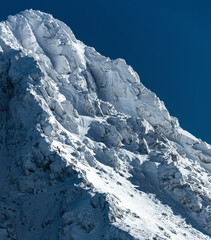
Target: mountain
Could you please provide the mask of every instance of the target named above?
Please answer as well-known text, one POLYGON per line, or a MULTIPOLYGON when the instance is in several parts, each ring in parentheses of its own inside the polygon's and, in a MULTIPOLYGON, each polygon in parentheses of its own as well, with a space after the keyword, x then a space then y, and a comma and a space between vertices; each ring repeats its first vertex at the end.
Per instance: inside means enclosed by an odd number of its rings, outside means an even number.
POLYGON ((164 104, 157 96, 142 84, 136 72, 122 59, 112 60, 99 54, 95 49, 87 46, 77 39, 67 25, 48 14, 38 11, 26 10, 0 23, 0 201, 0 240, 15 240, 127 240, 150 239, 156 240, 173 239, 211 239, 211 146, 181 128, 176 118, 171 117, 164 104))

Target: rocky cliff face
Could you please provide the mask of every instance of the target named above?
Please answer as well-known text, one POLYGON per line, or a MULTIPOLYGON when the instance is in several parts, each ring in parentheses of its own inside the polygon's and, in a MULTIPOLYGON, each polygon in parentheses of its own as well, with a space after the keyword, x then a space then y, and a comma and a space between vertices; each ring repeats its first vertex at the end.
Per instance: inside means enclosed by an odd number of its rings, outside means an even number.
POLYGON ((136 239, 210 239, 211 231, 211 146, 181 129, 176 118, 170 116, 162 101, 152 92, 143 86, 136 72, 121 59, 112 60, 102 56, 97 52, 76 39, 71 30, 63 23, 49 15, 38 11, 28 10, 13 16, 9 16, 7 21, 0 23, 0 185, 0 239, 38 240, 95 239, 93 240, 136 239))

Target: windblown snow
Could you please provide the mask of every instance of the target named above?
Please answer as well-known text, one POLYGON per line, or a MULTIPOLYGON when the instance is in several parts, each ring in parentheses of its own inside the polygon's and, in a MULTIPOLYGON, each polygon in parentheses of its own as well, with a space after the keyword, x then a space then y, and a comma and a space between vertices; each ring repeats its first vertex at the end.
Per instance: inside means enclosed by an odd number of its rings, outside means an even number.
POLYGON ((27 10, 0 22, 0 240, 10 240, 139 240, 151 239, 156 240, 173 239, 178 240, 211 239, 211 146, 181 128, 176 118, 170 116, 162 101, 141 83, 137 73, 122 59, 112 60, 99 54, 95 49, 87 46, 77 39, 67 25, 48 14, 39 11, 27 10))

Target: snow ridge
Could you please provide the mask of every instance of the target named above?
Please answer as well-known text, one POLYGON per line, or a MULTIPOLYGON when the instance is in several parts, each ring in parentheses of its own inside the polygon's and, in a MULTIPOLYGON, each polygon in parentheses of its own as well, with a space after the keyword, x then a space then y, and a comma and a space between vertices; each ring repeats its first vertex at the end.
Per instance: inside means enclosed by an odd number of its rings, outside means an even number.
POLYGON ((170 116, 162 101, 141 83, 137 73, 122 59, 113 60, 102 56, 92 48, 77 40, 68 26, 48 14, 39 11, 27 10, 0 22, 0 182, 1 186, 0 197, 0 239, 43 240, 89 239, 106 240, 123 239, 210 239, 211 233, 211 146, 182 129, 176 118, 170 116))

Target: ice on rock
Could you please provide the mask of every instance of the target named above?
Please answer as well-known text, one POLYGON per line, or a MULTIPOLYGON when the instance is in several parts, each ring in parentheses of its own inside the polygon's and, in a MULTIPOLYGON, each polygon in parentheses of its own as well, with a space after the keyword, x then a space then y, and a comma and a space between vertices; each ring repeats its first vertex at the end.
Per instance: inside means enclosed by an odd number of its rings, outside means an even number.
POLYGON ((157 96, 142 84, 136 72, 122 59, 112 60, 99 54, 95 49, 87 46, 77 39, 67 25, 50 15, 39 11, 27 10, 0 22, 0 210, 0 239, 43 240, 95 239, 99 240, 128 239, 173 239, 177 240, 188 239, 211 239, 211 176, 211 146, 181 128, 176 118, 171 117, 164 104, 157 96))

